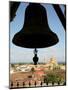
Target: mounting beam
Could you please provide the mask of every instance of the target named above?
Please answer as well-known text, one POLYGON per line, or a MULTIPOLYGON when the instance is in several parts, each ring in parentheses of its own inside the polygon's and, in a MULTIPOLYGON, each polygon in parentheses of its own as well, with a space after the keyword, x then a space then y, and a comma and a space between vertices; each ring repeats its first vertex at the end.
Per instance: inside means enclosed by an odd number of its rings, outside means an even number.
MULTIPOLYGON (((65 12, 65 18, 64 16, 61 9, 59 5, 53 5, 55 4, 52 5, 56 12, 63 26, 65 31, 66 31, 66 11, 65 12)), ((66 6, 65 5, 65 10, 66 10, 66 6)))
POLYGON ((16 16, 16 12, 20 4, 20 2, 12 2, 11 0, 10 5, 10 22, 13 21, 14 17, 16 16))

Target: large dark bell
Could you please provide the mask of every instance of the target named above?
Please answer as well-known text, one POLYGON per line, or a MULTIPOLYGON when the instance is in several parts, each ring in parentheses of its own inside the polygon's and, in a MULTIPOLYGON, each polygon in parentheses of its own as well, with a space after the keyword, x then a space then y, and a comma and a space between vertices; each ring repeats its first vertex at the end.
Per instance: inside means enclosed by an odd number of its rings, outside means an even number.
POLYGON ((49 27, 47 17, 46 9, 40 4, 34 3, 30 3, 27 7, 25 11, 25 17, 24 24, 22 30, 15 35, 13 39, 14 40, 12 40, 15 45, 27 48, 41 48, 48 47, 54 45, 59 41, 57 36, 54 32, 53 33, 49 27))

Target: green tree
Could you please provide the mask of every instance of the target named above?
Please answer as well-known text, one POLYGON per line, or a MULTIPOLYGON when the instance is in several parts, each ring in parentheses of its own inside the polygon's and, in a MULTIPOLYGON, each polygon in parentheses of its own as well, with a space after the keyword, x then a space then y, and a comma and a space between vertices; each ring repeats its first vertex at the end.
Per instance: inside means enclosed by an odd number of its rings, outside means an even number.
POLYGON ((47 76, 48 81, 51 83, 52 83, 53 86, 56 81, 56 79, 57 79, 55 74, 53 73, 49 73, 47 76))
POLYGON ((31 71, 32 72, 36 71, 35 70, 32 66, 31 71))

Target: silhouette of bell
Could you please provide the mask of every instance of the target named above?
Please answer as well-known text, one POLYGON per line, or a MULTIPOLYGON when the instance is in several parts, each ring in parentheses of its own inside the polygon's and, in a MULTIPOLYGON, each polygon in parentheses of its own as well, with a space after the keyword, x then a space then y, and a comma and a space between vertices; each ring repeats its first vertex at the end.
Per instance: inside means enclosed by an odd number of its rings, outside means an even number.
POLYGON ((15 45, 27 48, 41 48, 48 47, 54 45, 58 42, 58 38, 56 34, 50 30, 47 19, 47 15, 46 10, 41 4, 34 3, 30 3, 27 7, 25 11, 25 17, 24 24, 22 30, 15 35, 13 39, 14 40, 12 40, 15 45))
POLYGON ((30 48, 35 48, 33 60, 34 61, 34 65, 37 65, 38 60, 37 53, 37 48, 42 48, 49 47, 56 44, 59 40, 57 36, 54 32, 52 32, 48 24, 47 17, 46 9, 40 4, 38 3, 30 3, 27 7, 25 11, 25 18, 23 27, 20 32, 16 33, 13 38, 12 42, 16 45, 21 47, 30 48))

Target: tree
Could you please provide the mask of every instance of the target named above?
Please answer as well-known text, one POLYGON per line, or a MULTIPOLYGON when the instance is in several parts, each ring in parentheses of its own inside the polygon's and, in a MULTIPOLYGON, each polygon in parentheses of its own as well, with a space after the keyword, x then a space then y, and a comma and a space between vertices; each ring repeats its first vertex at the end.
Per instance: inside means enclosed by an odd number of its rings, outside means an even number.
POLYGON ((35 70, 32 66, 31 71, 32 72, 36 71, 35 70))
POLYGON ((53 86, 56 81, 56 79, 57 79, 55 74, 53 73, 49 73, 47 76, 48 81, 51 83, 52 83, 53 86))
POLYGON ((48 72, 46 73, 48 74, 44 75, 44 80, 43 78, 45 84, 46 83, 48 86, 48 83, 52 83, 53 86, 55 84, 53 83, 58 83, 59 86, 61 84, 59 83, 64 83, 65 79, 65 71, 61 70, 52 70, 48 72))

